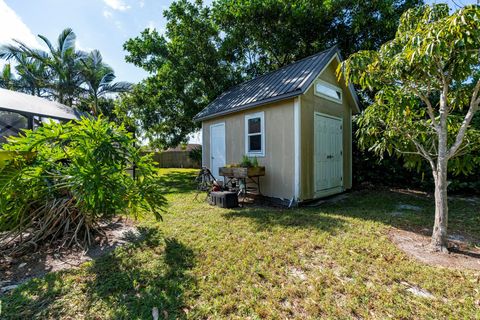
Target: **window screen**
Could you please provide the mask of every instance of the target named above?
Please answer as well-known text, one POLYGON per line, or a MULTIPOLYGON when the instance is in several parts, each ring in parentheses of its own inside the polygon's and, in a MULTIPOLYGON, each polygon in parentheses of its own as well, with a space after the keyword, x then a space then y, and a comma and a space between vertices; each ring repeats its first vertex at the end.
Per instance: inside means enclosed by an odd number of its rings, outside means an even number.
POLYGON ((28 128, 28 119, 24 116, 17 113, 5 111, 0 111, 0 144, 5 143, 7 137, 12 136, 17 136, 22 130, 28 128))

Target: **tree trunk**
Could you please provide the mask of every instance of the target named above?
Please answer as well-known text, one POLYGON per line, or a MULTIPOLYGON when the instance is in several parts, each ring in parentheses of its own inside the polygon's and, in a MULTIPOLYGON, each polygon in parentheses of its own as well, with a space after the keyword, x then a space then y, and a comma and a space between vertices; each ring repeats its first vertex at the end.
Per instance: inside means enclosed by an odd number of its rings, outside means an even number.
POLYGON ((436 173, 434 173, 435 177, 435 218, 432 236, 431 246, 433 251, 447 252, 447 238, 448 216, 447 180, 447 159, 439 159, 436 173))
POLYGON ((447 181, 448 157, 448 151, 447 147, 448 141, 448 129, 447 118, 448 114, 446 94, 447 90, 445 86, 442 95, 441 93, 440 102, 440 123, 438 129, 438 153, 437 164, 433 174, 435 182, 435 220, 432 235, 431 246, 433 251, 447 252, 447 237, 448 215, 447 181))

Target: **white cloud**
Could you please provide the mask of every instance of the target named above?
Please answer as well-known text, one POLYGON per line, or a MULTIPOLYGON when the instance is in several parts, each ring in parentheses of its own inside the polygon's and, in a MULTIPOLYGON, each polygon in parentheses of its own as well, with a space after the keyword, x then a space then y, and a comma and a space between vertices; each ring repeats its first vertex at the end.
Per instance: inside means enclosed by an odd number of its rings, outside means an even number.
POLYGON ((131 8, 130 6, 126 4, 123 0, 103 0, 105 4, 114 10, 121 11, 125 11, 131 8))
POLYGON ((36 37, 18 15, 6 4, 4 0, 0 0, 0 19, 1 23, 0 32, 0 44, 12 43, 12 39, 15 39, 24 42, 26 45, 34 47, 41 47, 36 37))
POLYGON ((108 19, 112 17, 112 15, 113 15, 111 11, 107 10, 104 10, 103 12, 103 16, 108 19))
POLYGON ((154 21, 149 21, 147 27, 148 30, 149 28, 149 31, 152 31, 156 28, 155 23, 154 21))
POLYGON ((76 49, 87 52, 93 51, 94 49, 90 47, 87 47, 83 45, 83 40, 82 43, 78 37, 77 36, 76 43, 76 49))
POLYGON ((143 8, 145 5, 145 1, 144 0, 140 0, 139 3, 140 8, 143 8))

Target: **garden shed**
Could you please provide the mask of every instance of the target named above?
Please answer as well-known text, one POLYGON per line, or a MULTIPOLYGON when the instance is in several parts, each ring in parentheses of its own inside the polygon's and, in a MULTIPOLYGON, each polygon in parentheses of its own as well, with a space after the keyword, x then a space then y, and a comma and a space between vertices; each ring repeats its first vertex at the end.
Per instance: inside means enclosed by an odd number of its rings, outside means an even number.
POLYGON ((346 85, 345 79, 337 79, 336 70, 342 59, 339 50, 333 47, 233 87, 220 95, 203 110, 195 116, 195 120, 202 123, 203 165, 210 168, 214 176, 219 177, 219 168, 228 164, 239 163, 244 155, 257 158, 260 165, 265 166, 265 175, 262 179, 262 193, 266 196, 279 199, 283 202, 300 202, 327 196, 342 192, 352 187, 352 115, 361 111, 358 98, 352 85, 346 85))
POLYGON ((6 141, 6 137, 13 135, 17 135, 23 129, 33 129, 47 119, 51 119, 55 121, 67 121, 80 118, 80 113, 75 109, 59 103, 43 98, 23 93, 0 88, 0 144, 6 141))

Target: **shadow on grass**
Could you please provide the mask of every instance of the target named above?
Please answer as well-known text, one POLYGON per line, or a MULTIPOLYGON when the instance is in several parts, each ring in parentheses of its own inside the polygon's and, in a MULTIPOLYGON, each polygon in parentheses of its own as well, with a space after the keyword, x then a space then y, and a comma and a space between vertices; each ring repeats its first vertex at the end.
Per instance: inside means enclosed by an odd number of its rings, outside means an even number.
MULTIPOLYGON (((352 218, 371 221, 380 223, 404 230, 416 232, 425 235, 430 235, 433 227, 435 207, 433 197, 424 195, 415 195, 392 191, 380 190, 364 190, 346 194, 342 201, 327 201, 315 207, 304 207, 293 209, 279 209, 268 207, 250 207, 234 209, 223 215, 227 218, 251 218, 259 228, 266 229, 278 225, 289 227, 306 228, 314 228, 324 231, 332 232, 346 227, 348 223, 345 218, 352 218), (408 207, 410 206, 415 209, 401 209, 402 205, 408 207)), ((451 198, 449 205, 449 234, 466 234, 476 239, 480 239, 480 205, 467 201, 451 198)))
POLYGON ((172 172, 165 173, 160 176, 160 182, 165 188, 167 193, 187 193, 195 190, 196 186, 196 182, 195 180, 197 173, 196 171, 191 171, 187 172, 181 171, 170 171, 172 172))
POLYGON ((316 212, 304 209, 283 209, 266 207, 262 208, 252 208, 247 207, 230 210, 229 212, 223 214, 226 219, 248 218, 253 220, 259 230, 268 230, 275 226, 278 226, 290 228, 312 228, 323 231, 333 233, 338 230, 344 228, 345 220, 340 217, 326 214, 322 212, 316 212))
MULTIPOLYGON (((308 208, 315 212, 320 211, 329 214, 334 214, 378 222, 403 230, 411 231, 425 235, 430 235, 433 227, 435 211, 434 197, 427 195, 419 195, 409 194, 398 191, 376 191, 368 190, 350 193, 346 200, 338 202, 326 203, 317 208, 308 208)), ((451 197, 449 201, 449 234, 459 233, 468 235, 475 238, 480 239, 480 208, 478 204, 451 197)))
POLYGON ((83 313, 93 318, 132 319, 151 319, 153 307, 159 308, 160 318, 175 319, 185 318, 184 307, 184 292, 195 287, 195 279, 187 273, 194 266, 194 256, 193 251, 174 238, 164 239, 156 228, 142 228, 136 242, 118 248, 108 255, 88 264, 78 271, 47 274, 43 279, 34 279, 18 289, 10 295, 4 297, 3 302, 1 319, 61 318, 83 313), (63 303, 76 305, 77 310, 68 311, 69 307, 63 303))

